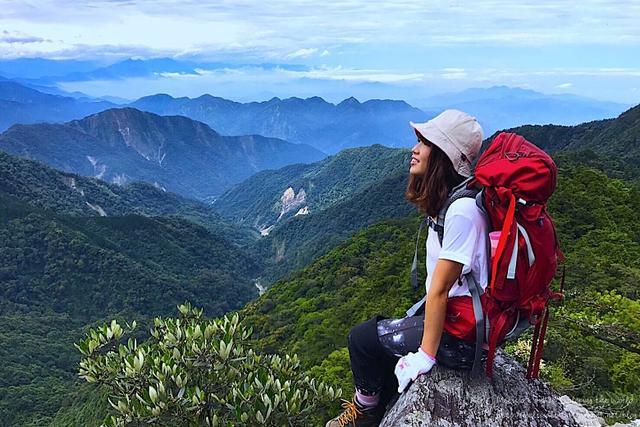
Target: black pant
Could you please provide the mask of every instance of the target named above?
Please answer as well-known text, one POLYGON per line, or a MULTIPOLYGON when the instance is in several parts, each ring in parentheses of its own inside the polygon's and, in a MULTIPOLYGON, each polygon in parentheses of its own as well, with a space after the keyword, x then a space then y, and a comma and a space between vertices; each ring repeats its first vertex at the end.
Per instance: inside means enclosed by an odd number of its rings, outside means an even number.
MULTIPOLYGON (((381 392, 386 395, 393 394, 398 385, 393 371, 399 357, 418 350, 422 339, 424 324, 424 315, 419 315, 400 319, 386 319, 381 316, 377 316, 352 328, 348 338, 348 344, 351 366, 355 385, 358 390, 369 395, 381 392)), ((473 364, 475 348, 473 343, 466 343, 444 332, 436 356, 438 363, 449 368, 469 370, 473 364)))

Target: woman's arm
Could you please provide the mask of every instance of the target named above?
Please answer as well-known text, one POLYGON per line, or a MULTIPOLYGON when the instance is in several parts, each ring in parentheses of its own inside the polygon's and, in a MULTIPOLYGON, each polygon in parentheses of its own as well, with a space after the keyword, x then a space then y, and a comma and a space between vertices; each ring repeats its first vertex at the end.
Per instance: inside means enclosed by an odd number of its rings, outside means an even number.
POLYGON ((453 261, 445 259, 439 259, 436 264, 428 293, 426 294, 424 329, 421 346, 422 350, 428 354, 434 356, 436 355, 443 329, 445 318, 448 295, 449 291, 459 278, 462 272, 463 264, 453 261))

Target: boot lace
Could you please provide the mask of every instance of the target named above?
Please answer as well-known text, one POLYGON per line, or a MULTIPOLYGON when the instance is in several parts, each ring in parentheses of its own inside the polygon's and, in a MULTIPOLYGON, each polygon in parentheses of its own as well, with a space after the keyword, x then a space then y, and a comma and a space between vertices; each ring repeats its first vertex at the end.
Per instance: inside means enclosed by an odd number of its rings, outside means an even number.
POLYGON ((362 413, 357 407, 353 401, 347 401, 343 399, 342 407, 345 410, 339 415, 338 420, 340 426, 347 426, 350 422, 354 422, 362 413))

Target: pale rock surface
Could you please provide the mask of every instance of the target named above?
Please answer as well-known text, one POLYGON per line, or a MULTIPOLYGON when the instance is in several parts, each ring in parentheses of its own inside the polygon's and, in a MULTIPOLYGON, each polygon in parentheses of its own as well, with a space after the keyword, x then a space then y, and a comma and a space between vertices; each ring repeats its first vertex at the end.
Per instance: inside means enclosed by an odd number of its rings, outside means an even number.
POLYGON ((380 426, 385 427, 467 427, 490 426, 513 427, 574 427, 581 426, 556 394, 540 380, 526 380, 524 368, 500 350, 496 356, 494 368, 493 381, 489 381, 484 375, 474 378, 467 373, 446 369, 436 366, 432 372, 422 376, 401 395, 395 405, 388 410, 380 426))

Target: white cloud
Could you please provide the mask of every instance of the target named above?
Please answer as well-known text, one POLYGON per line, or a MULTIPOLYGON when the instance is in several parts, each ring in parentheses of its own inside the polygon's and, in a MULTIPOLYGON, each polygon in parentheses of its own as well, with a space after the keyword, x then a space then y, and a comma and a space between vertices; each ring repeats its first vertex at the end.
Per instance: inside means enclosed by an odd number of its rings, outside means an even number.
POLYGON ((425 77, 425 73, 411 73, 395 72, 387 70, 363 69, 359 69, 345 68, 340 66, 334 67, 328 67, 320 67, 305 71, 290 71, 282 70, 281 72, 293 78, 304 78, 324 80, 339 80, 357 82, 369 82, 396 83, 412 81, 420 81, 425 77))
POLYGON ((318 48, 303 48, 295 51, 286 55, 287 60, 288 59, 297 58, 306 58, 318 52, 318 48))
POLYGON ((458 68, 446 68, 444 69, 443 69, 441 74, 442 78, 447 79, 466 79, 468 78, 468 74, 466 73, 464 69, 458 68))
MULTIPOLYGON (((243 0, 208 2, 196 0, 92 0, 39 0, 37 4, 26 0, 0 0, 0 27, 56 41, 59 51, 78 45, 133 45, 155 50, 172 51, 176 54, 187 52, 211 53, 230 48, 247 51, 263 51, 266 58, 283 58, 287 57, 300 58, 345 45, 367 45, 372 50, 381 45, 397 43, 408 46, 435 46, 469 44, 499 44, 509 46, 537 46, 573 43, 626 44, 632 46, 640 43, 640 3, 636 0, 586 0, 577 7, 573 0, 477 0, 470 4, 445 0, 396 0, 392 2, 379 2, 368 0, 327 1, 303 0, 243 0)), ((19 50, 15 48, 3 48, 4 57, 19 50)))
POLYGON ((555 86, 555 88, 562 89, 566 89, 572 87, 573 85, 574 84, 570 83, 566 82, 568 83, 563 83, 555 86))

